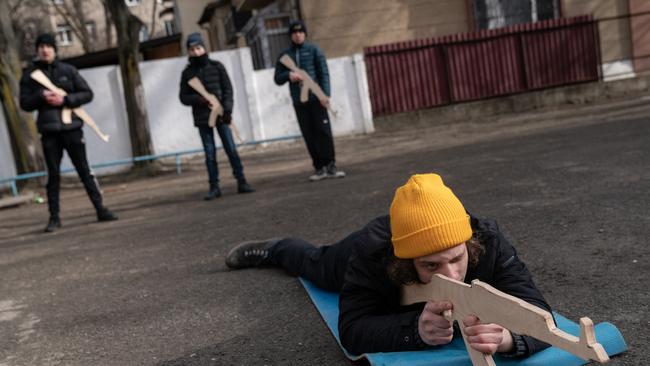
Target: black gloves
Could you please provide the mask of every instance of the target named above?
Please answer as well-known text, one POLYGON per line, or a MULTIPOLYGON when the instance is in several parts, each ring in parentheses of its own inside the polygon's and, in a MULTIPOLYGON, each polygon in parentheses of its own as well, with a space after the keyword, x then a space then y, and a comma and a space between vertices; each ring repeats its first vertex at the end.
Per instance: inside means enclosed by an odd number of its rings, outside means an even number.
POLYGON ((232 120, 232 116, 231 113, 225 112, 224 113, 222 117, 222 122, 225 124, 231 124, 232 120))

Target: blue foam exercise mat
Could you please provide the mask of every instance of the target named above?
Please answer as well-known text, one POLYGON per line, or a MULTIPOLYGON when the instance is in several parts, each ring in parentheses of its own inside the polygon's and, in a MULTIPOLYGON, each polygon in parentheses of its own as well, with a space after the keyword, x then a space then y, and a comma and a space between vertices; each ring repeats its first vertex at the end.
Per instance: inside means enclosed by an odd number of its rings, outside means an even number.
MULTIPOLYGON (((300 280, 323 319, 341 347, 347 357, 352 360, 367 359, 372 366, 432 366, 436 365, 455 366, 472 366, 463 341, 460 337, 454 338, 452 342, 444 347, 428 350, 405 352, 371 353, 356 356, 348 353, 341 345, 338 330, 338 302, 339 294, 323 290, 301 277, 300 280)), ((508 359, 495 355, 494 359, 497 365, 542 366, 552 365, 561 366, 579 366, 589 363, 557 347, 551 347, 524 359, 508 359)), ((623 352, 627 350, 627 346, 619 330, 612 323, 604 322, 595 325, 596 340, 601 344, 610 357, 623 352)), ((557 325, 562 330, 575 336, 579 336, 579 325, 559 314, 554 312, 557 325)))

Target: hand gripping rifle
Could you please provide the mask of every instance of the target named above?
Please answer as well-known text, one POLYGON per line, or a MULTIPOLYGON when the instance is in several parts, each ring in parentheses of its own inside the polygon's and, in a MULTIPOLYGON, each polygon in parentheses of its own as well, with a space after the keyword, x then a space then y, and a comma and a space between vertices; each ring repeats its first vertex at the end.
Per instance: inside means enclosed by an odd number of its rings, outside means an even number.
MULTIPOLYGON (((281 64, 282 64, 290 70, 298 74, 302 77, 302 85, 300 95, 300 101, 303 103, 307 102, 309 98, 309 92, 310 90, 317 96, 319 100, 330 99, 323 91, 319 84, 314 81, 304 70, 299 68, 295 63, 291 57, 285 54, 279 60, 281 64)), ((328 108, 332 114, 336 117, 337 113, 330 105, 328 108)))
MULTIPOLYGON (((609 358, 602 345, 595 340, 593 321, 586 317, 580 318, 580 339, 557 328, 550 313, 513 296, 506 294, 479 280, 473 280, 471 286, 436 273, 430 283, 422 285, 409 285, 402 288, 402 305, 433 300, 447 300, 453 304, 453 311, 446 311, 443 315, 450 321, 457 320, 461 325, 464 317, 472 314, 478 317, 483 324, 494 323, 518 334, 528 335, 562 349, 586 360, 592 360, 602 363, 607 362, 609 358)), ((473 366, 496 366, 491 355, 482 353, 471 348, 462 326, 460 326, 464 341, 472 362, 473 366)))
MULTIPOLYGON (((208 121, 208 125, 211 127, 215 127, 218 116, 223 116, 224 112, 223 107, 217 97, 213 94, 209 93, 201 81, 198 77, 193 77, 188 81, 188 85, 198 93, 205 99, 209 102, 211 106, 211 110, 208 121)), ((236 139, 240 142, 242 141, 237 128, 235 124, 231 122, 236 139)))
MULTIPOLYGON (((72 120, 72 111, 85 123, 94 130, 99 137, 105 142, 109 142, 109 136, 103 133, 93 119, 87 113, 83 108, 79 107, 72 109, 67 107, 63 107, 62 112, 62 120, 64 124, 70 124, 72 120)), ((37 69, 30 74, 30 77, 52 92, 63 97, 67 95, 67 92, 53 84, 50 80, 42 71, 37 69)))

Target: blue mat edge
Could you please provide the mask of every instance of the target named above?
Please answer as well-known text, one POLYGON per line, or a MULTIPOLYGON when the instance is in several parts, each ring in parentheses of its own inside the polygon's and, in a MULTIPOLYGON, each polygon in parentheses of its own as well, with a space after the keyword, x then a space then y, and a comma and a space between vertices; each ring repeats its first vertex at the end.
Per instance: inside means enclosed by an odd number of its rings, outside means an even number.
MULTIPOLYGON (((350 360, 355 361, 366 358, 372 366, 393 365, 402 365, 417 366, 430 364, 431 358, 427 357, 429 353, 436 352, 428 350, 409 352, 374 353, 358 355, 350 355, 341 344, 337 328, 338 320, 338 294, 320 289, 309 281, 303 278, 298 278, 307 292, 314 305, 339 345, 342 351, 350 360)), ((627 350, 627 346, 622 335, 616 326, 608 322, 603 322, 595 325, 596 338, 603 346, 610 357, 621 353, 627 350)), ((589 363, 558 348, 550 348, 526 359, 520 360, 507 359, 494 357, 498 365, 517 365, 538 366, 547 365, 550 360, 541 360, 551 350, 567 360, 562 360, 564 366, 578 366, 589 363), (540 358, 541 363, 535 361, 540 358)), ((559 314, 554 312, 558 326, 569 333, 578 335, 579 325, 559 314)), ((459 354, 458 360, 453 365, 471 365, 461 339, 455 347, 461 347, 464 354, 459 354)), ((445 362, 448 366, 453 364, 445 362)))

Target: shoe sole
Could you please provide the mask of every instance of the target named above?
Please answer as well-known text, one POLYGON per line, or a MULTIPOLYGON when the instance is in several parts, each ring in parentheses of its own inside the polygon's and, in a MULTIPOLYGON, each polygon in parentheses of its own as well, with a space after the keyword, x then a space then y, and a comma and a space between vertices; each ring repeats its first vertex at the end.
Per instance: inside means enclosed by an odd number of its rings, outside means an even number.
POLYGON ((328 175, 327 178, 330 179, 335 179, 347 177, 345 176, 347 175, 343 174, 341 175, 328 175))
POLYGON ((62 225, 58 225, 53 228, 47 228, 42 231, 45 233, 50 233, 54 232, 62 227, 60 226, 62 225))

